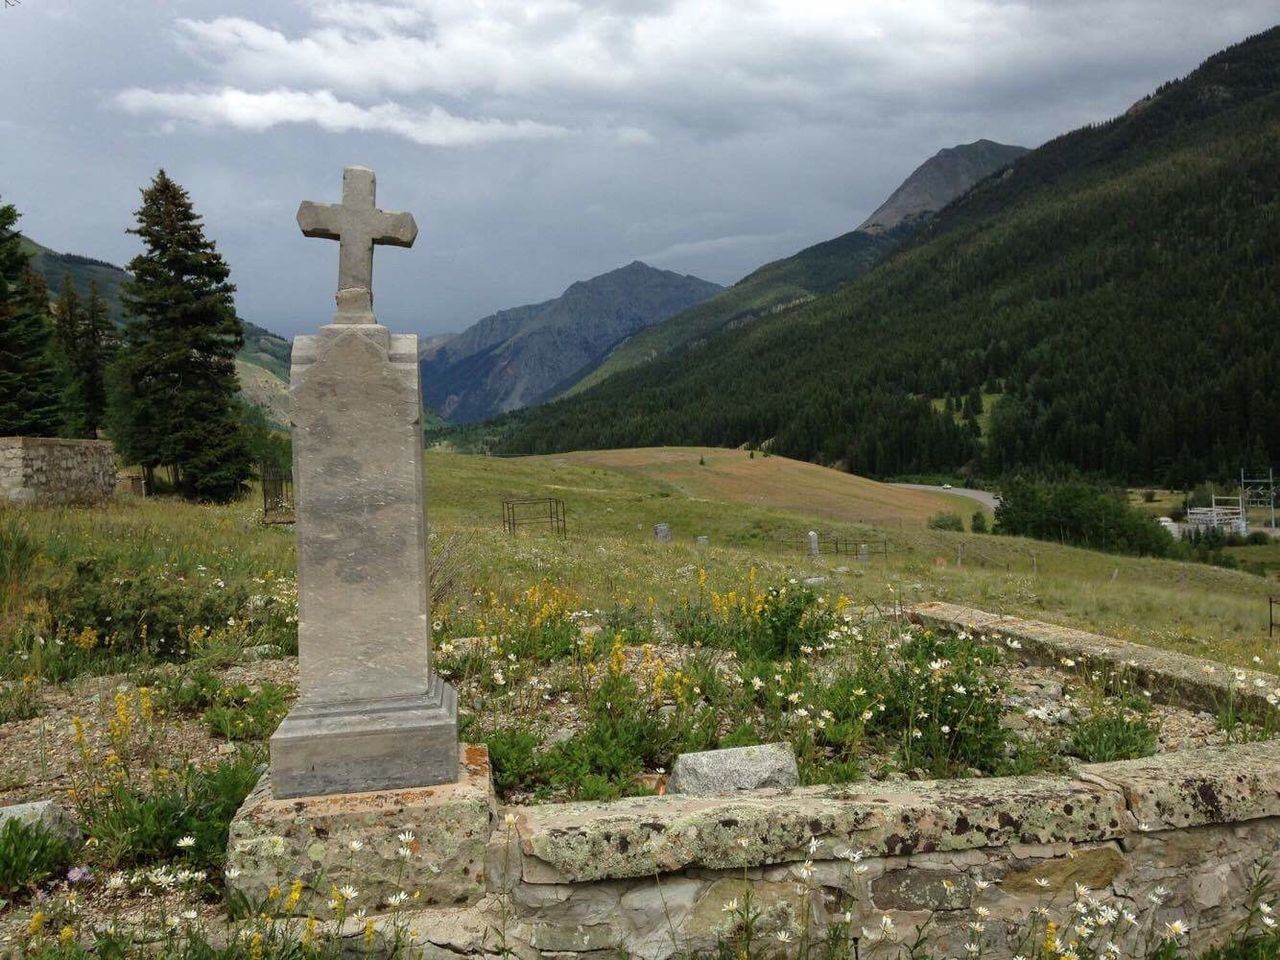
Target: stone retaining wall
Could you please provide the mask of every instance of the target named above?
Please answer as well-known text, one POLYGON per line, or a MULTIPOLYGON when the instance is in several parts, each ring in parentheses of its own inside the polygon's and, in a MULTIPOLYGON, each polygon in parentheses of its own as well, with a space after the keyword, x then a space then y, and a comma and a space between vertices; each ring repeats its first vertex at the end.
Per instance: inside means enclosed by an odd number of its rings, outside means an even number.
MULTIPOLYGON (((761 912, 757 929, 768 942, 758 956, 795 954, 774 937, 778 929, 841 930, 858 939, 858 957, 898 957, 894 948, 876 948, 887 915, 899 941, 909 941, 926 922, 931 956, 965 957, 967 944, 982 940, 982 957, 1000 960, 1031 951, 1019 939, 1042 908, 1070 941, 1074 905, 1083 889, 1119 910, 1132 910, 1138 923, 1120 922, 1116 941, 1132 956, 1145 938, 1161 936, 1166 924, 1185 923, 1193 952, 1232 937, 1246 913, 1251 878, 1260 860, 1280 850, 1280 740, 1169 753, 1135 761, 1080 765, 1063 775, 914 782, 872 782, 706 798, 670 795, 599 803, 548 804, 500 810, 486 853, 487 893, 471 905, 381 917, 378 924, 398 924, 424 957, 509 956, 588 960, 628 955, 656 960, 713 949, 734 917, 725 904, 752 902, 761 912)), ((1273 689, 1280 678, 1249 672, 1241 682, 1229 668, 1084 633, 932 603, 914 611, 918 622, 1002 635, 1033 657, 1086 659, 1137 670, 1156 696, 1203 704, 1256 680, 1273 689)))
POLYGON ((968 923, 984 922, 985 957, 1013 956, 1034 909, 1044 904, 1060 924, 1069 925, 1077 883, 1139 914, 1144 929, 1180 919, 1190 926, 1194 944, 1205 945, 1227 936, 1244 914, 1251 871, 1260 854, 1280 845, 1280 744, 1271 742, 1168 754, 1140 761, 1082 766, 1068 775, 821 787, 726 798, 652 797, 602 804, 586 803, 514 808, 516 823, 495 835, 490 845, 490 890, 509 896, 511 939, 535 950, 584 954, 606 949, 653 959, 712 948, 727 924, 724 903, 750 895, 765 910, 764 927, 850 923, 865 953, 886 914, 906 936, 932 914, 934 955, 964 956, 964 944, 976 939, 968 923), (1167 889, 1158 908, 1148 899, 1167 889))
POLYGON ((96 501, 113 496, 117 473, 112 445, 108 441, 12 437, 0 437, 0 501, 19 504, 52 504, 96 501))

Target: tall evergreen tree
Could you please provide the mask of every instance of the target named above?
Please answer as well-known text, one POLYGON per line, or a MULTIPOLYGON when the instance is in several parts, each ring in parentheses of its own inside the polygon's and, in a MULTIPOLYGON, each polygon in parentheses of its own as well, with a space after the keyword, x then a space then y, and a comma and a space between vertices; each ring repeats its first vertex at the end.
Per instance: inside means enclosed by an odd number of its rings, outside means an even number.
POLYGON ((95 438, 106 417, 107 401, 106 373, 117 351, 119 342, 115 326, 111 320, 106 302, 99 293, 96 281, 91 281, 89 296, 84 308, 81 338, 79 377, 82 421, 86 436, 95 438))
POLYGON ((50 347, 51 330, 48 315, 48 292, 42 278, 30 268, 29 257, 21 248, 21 235, 16 226, 19 215, 12 204, 0 204, 0 435, 56 436, 62 423, 62 405, 60 400, 57 374, 50 347))
POLYGON ((83 310, 80 299, 73 285, 71 274, 67 272, 63 278, 61 288, 52 308, 53 350, 61 381, 60 385, 65 411, 64 432, 72 436, 89 436, 82 415, 83 405, 79 372, 79 355, 83 322, 83 310))
POLYGON ((91 281, 88 299, 82 300, 75 290, 68 272, 53 308, 54 346, 65 376, 66 420, 67 432, 78 437, 95 438, 104 420, 107 401, 106 372, 118 346, 118 338, 106 304, 99 292, 95 281, 91 281))
POLYGON ((171 468, 177 490, 188 499, 226 501, 242 494, 251 472, 251 462, 236 402, 239 387, 233 360, 243 341, 242 326, 234 310, 229 268, 205 233, 187 192, 161 170, 142 193, 142 205, 136 212, 137 226, 129 231, 141 237, 145 250, 128 264, 133 277, 122 289, 122 302, 129 317, 125 327, 122 348, 113 369, 114 391, 110 421, 113 437, 125 456, 151 473, 161 464, 171 468))

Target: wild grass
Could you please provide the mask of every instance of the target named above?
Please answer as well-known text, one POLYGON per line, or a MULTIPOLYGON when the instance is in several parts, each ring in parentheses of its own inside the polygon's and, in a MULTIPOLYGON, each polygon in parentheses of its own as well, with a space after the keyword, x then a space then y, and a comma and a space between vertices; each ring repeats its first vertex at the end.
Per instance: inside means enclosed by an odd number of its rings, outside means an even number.
MULTIPOLYGON (((448 613, 478 591, 510 598, 537 583, 552 582, 574 593, 587 608, 608 611, 675 609, 697 591, 691 571, 703 568, 715 583, 733 583, 754 565, 763 583, 825 576, 813 589, 831 599, 843 593, 857 605, 874 604, 884 610, 923 600, 949 600, 996 612, 1040 618, 1243 666, 1259 655, 1275 667, 1266 636, 1268 594, 1276 586, 1244 573, 1170 561, 1118 557, 1025 539, 930 530, 906 520, 874 527, 803 513, 780 494, 755 503, 750 487, 732 487, 722 499, 692 495, 633 466, 614 468, 562 458, 499 459, 432 452, 428 456, 428 495, 433 551, 450 550, 455 592, 437 608, 448 613), (503 496, 563 496, 568 510, 568 536, 562 539, 529 529, 509 538, 499 526, 503 496), (863 562, 845 555, 823 556, 815 563, 778 541, 815 529, 838 536, 888 541, 889 555, 863 562), (658 521, 671 524, 676 542, 657 544, 651 530, 658 521), (695 534, 711 538, 707 550, 693 545, 695 534)), ((72 578, 87 560, 110 601, 118 579, 163 574, 193 597, 265 596, 294 575, 293 531, 259 524, 254 500, 221 508, 124 497, 104 507, 8 510, 0 514, 0 535, 23 546, 0 582, 0 634, 11 634, 25 607, 49 592, 74 594, 72 578)), ((206 629, 202 643, 277 642, 279 638, 226 637, 226 622, 189 622, 206 629)), ((93 611, 100 636, 109 634, 116 613, 102 605, 93 611)), ((3 674, 21 680, 21 666, 12 663, 3 674)), ((893 498, 897 488, 884 487, 875 495, 893 498)))

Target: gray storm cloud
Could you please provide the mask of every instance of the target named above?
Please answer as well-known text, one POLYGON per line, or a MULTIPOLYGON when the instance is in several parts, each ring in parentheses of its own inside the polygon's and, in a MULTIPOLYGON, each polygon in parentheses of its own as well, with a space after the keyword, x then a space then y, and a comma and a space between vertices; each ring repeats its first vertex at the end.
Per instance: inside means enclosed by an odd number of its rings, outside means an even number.
POLYGON ((645 256, 657 265, 730 283, 761 263, 852 228, 918 163, 942 147, 983 137, 1032 146, 1082 123, 1104 119, 1222 47, 1273 24, 1273 0, 1219 4, 1209 22, 1199 0, 1116 0, 1097 2, 706 0, 415 0, 411 2, 211 3, 195 0, 106 5, 80 0, 29 0, 0 13, 0 50, 13 81, 0 88, 0 194, 17 204, 32 237, 56 248, 124 263, 137 249, 124 233, 141 187, 160 165, 187 186, 233 268, 241 314, 289 335, 317 325, 329 312, 334 251, 299 237, 291 217, 299 199, 336 200, 342 165, 361 162, 376 167, 384 206, 414 211, 424 229, 414 251, 379 255, 378 308, 383 320, 424 332, 458 328, 494 309, 553 296, 569 283, 645 256))

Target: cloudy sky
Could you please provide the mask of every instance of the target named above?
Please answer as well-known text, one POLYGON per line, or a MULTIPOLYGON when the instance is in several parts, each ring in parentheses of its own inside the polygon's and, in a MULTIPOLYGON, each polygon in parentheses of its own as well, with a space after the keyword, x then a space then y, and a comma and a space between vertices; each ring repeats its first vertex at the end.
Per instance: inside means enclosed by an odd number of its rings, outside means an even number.
POLYGON ((50 247, 123 263, 137 252, 137 239, 124 234, 142 186, 161 165, 188 189, 234 272, 241 315, 288 335, 328 320, 336 277, 337 245, 301 237, 293 218, 300 199, 337 200, 342 165, 364 164, 377 170, 380 207, 414 212, 421 232, 413 250, 382 248, 375 258, 377 312, 384 323, 423 333, 459 329, 494 309, 556 296, 567 284, 636 260, 729 284, 760 264, 855 227, 919 162, 943 147, 984 137, 1032 146, 1068 129, 1113 115, 1166 79, 1186 73, 1212 52, 1280 20, 1275 0, 861 0, 227 0, 25 0, 0 10, 0 196, 18 205, 27 234, 50 247))

